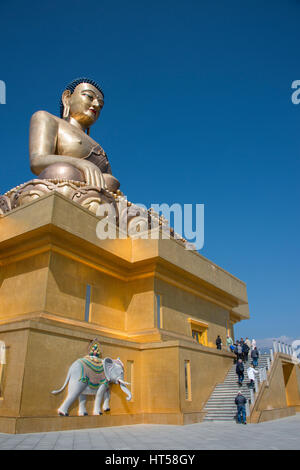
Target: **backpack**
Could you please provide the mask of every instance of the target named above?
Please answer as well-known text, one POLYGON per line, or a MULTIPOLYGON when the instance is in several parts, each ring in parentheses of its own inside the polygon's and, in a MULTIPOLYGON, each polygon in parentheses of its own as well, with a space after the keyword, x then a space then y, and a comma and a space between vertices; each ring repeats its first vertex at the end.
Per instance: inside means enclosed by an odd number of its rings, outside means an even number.
POLYGON ((239 355, 240 354, 242 353, 242 348, 239 344, 237 347, 237 351, 239 355))

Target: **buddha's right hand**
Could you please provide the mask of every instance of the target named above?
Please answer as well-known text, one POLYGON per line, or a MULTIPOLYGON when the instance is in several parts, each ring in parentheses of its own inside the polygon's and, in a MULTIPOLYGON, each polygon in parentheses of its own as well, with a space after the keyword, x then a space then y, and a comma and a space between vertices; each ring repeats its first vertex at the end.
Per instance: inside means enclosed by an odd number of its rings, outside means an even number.
POLYGON ((106 188, 106 184, 102 173, 100 169, 99 169, 92 163, 85 160, 79 160, 78 163, 78 169, 83 173, 86 184, 90 186, 94 186, 100 189, 104 189, 106 188))

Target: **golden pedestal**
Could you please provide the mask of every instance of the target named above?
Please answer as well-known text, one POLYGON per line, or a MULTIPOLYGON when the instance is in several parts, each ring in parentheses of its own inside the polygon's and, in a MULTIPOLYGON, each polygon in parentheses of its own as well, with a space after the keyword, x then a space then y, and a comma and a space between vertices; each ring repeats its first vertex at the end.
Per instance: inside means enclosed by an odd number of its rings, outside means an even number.
MULTIPOLYGON (((227 332, 233 335, 233 323, 249 317, 245 284, 197 253, 185 250, 183 244, 175 239, 163 240, 126 239, 122 240, 99 240, 96 235, 96 227, 99 220, 95 215, 62 195, 55 192, 0 216, 0 338, 6 345, 6 362, 3 366, 0 393, 0 432, 18 433, 48 431, 143 423, 182 424, 201 421, 204 415, 203 407, 216 383, 223 380, 232 363, 232 355, 224 349, 216 350, 215 338, 220 335, 225 346, 227 332), (57 410, 67 391, 55 396, 49 393, 63 384, 68 368, 74 360, 85 355, 90 341, 96 337, 100 340, 104 357, 121 358, 125 368, 125 380, 131 381, 132 401, 127 402, 123 393, 113 384, 111 391, 111 411, 102 416, 77 417, 77 404, 70 409, 70 417, 57 417, 57 410)), ((92 396, 88 400, 88 413, 92 413, 92 396)))

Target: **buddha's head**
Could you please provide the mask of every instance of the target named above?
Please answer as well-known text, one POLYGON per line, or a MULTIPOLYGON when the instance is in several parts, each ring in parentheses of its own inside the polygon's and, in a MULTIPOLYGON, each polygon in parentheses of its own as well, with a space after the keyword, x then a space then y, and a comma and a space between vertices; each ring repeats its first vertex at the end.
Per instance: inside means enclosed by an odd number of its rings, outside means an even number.
POLYGON ((104 103, 104 93, 96 82, 87 78, 80 78, 73 81, 67 85, 62 95, 60 105, 60 117, 66 120, 75 119, 83 129, 88 129, 91 125, 95 123, 99 116, 104 103))

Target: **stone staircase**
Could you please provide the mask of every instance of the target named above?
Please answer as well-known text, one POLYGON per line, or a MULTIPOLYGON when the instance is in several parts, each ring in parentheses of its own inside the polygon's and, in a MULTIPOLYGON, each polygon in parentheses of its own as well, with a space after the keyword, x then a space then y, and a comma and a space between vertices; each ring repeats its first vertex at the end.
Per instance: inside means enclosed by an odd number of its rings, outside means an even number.
MULTIPOLYGON (((247 363, 244 363, 244 379, 242 387, 238 385, 238 377, 235 370, 236 368, 236 364, 234 364, 228 373, 223 383, 217 384, 206 404, 203 410, 207 412, 204 421, 231 421, 235 420, 237 409, 235 402, 235 398, 239 390, 249 402, 251 395, 248 385, 250 381, 247 374, 247 368, 251 365, 250 359, 247 363)), ((261 368, 267 367, 268 359, 271 357, 267 354, 263 354, 259 356, 257 371, 261 368)), ((259 384, 259 378, 259 374, 255 375, 259 384)))

